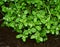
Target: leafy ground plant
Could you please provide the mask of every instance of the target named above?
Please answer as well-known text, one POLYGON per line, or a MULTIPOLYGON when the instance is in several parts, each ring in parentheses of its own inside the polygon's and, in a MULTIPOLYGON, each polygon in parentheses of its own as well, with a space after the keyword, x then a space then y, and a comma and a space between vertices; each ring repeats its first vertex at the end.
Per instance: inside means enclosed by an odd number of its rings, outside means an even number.
POLYGON ((26 40, 29 36, 31 40, 32 39, 35 39, 37 43, 42 42, 47 40, 47 34, 51 33, 52 34, 58 35, 60 30, 60 0, 0 0, 0 7, 2 8, 2 12, 4 13, 3 21, 4 19, 3 25, 9 27, 13 28, 17 33, 18 31, 18 36, 17 34, 16 38, 20 38, 24 41, 22 42, 26 42, 26 40))

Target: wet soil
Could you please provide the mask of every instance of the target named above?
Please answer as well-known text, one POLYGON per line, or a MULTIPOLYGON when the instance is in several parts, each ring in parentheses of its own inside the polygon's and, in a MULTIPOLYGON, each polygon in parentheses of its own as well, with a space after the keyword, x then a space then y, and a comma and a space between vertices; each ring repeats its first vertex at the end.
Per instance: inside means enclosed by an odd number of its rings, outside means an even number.
POLYGON ((23 41, 19 39, 20 40, 16 39, 16 34, 18 34, 11 29, 6 27, 0 27, 0 47, 60 47, 60 36, 54 36, 56 35, 52 36, 54 35, 48 35, 48 40, 46 42, 37 44, 34 40, 30 40, 28 37, 27 42, 24 43, 23 41))

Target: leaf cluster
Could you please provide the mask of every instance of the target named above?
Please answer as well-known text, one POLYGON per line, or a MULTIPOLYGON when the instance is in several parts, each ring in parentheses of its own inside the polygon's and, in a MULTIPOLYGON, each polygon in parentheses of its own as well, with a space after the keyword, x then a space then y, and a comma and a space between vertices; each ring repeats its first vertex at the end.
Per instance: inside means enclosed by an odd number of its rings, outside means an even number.
POLYGON ((47 34, 49 34, 49 33, 58 35, 60 30, 60 0, 2 0, 1 2, 0 0, 0 5, 2 9, 2 12, 4 12, 4 17, 3 18, 4 22, 3 23, 4 25, 12 28, 17 32, 18 32, 18 36, 17 34, 16 38, 23 38, 21 39, 25 42, 28 37, 30 37, 30 39, 35 39, 37 43, 42 42, 46 40, 47 40, 47 34))

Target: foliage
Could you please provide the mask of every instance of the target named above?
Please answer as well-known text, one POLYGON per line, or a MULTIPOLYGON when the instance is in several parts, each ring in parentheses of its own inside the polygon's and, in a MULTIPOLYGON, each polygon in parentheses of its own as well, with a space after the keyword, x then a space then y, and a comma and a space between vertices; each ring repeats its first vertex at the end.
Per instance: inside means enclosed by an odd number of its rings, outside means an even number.
POLYGON ((17 32, 18 32, 18 36, 17 34, 16 38, 23 38, 21 39, 25 42, 28 37, 30 37, 30 39, 35 39, 37 43, 42 42, 46 40, 47 40, 47 34, 49 34, 49 33, 58 35, 60 30, 60 0, 0 0, 0 7, 2 8, 2 12, 4 12, 4 17, 3 18, 4 22, 3 23, 4 25, 12 28, 17 32))

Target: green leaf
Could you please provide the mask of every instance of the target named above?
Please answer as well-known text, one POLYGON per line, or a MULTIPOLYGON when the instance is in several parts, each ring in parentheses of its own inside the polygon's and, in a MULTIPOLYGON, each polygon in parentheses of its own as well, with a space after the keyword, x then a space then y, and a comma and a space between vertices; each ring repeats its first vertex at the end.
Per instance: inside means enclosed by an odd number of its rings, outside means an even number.
POLYGON ((54 34, 55 34, 55 30, 51 30, 51 33, 54 34))
POLYGON ((41 27, 40 26, 36 26, 36 28, 39 32, 41 29, 41 27))
POLYGON ((31 12, 33 13, 31 14, 36 15, 36 12, 34 11, 31 12))
POLYGON ((59 35, 59 31, 56 31, 56 35, 59 35))
POLYGON ((2 10, 3 12, 7 12, 8 8, 4 6, 2 6, 2 10))
POLYGON ((20 38, 24 35, 20 34, 19 34, 16 36, 16 38, 20 38))
POLYGON ((0 6, 5 2, 0 1, 0 6))
POLYGON ((46 23, 47 29, 50 29, 51 27, 50 23, 46 23))
POLYGON ((36 36, 34 35, 32 35, 30 39, 35 39, 36 36))
POLYGON ((45 41, 49 38, 44 38, 44 42, 45 41))
POLYGON ((28 35, 29 33, 28 29, 27 31, 26 29, 23 33, 24 35, 28 35))
POLYGON ((43 38, 41 37, 37 38, 36 41, 37 43, 42 42, 43 42, 43 38))
POLYGON ((26 39, 28 36, 23 35, 22 39, 24 43, 25 41, 26 43, 26 39))
POLYGON ((19 29, 22 29, 23 25, 21 22, 19 25, 19 29))
POLYGON ((12 22, 8 24, 8 26, 12 27, 13 29, 15 24, 16 23, 12 22))
POLYGON ((3 0, 5 2, 8 0, 3 0))
POLYGON ((37 18, 34 18, 34 22, 37 22, 37 18))
POLYGON ((35 33, 36 31, 35 27, 34 29, 33 27, 31 30, 32 33, 35 33))
POLYGON ((25 9, 24 14, 27 14, 28 12, 28 10, 26 10, 25 9))
POLYGON ((20 18, 16 18, 15 22, 20 22, 20 18))

